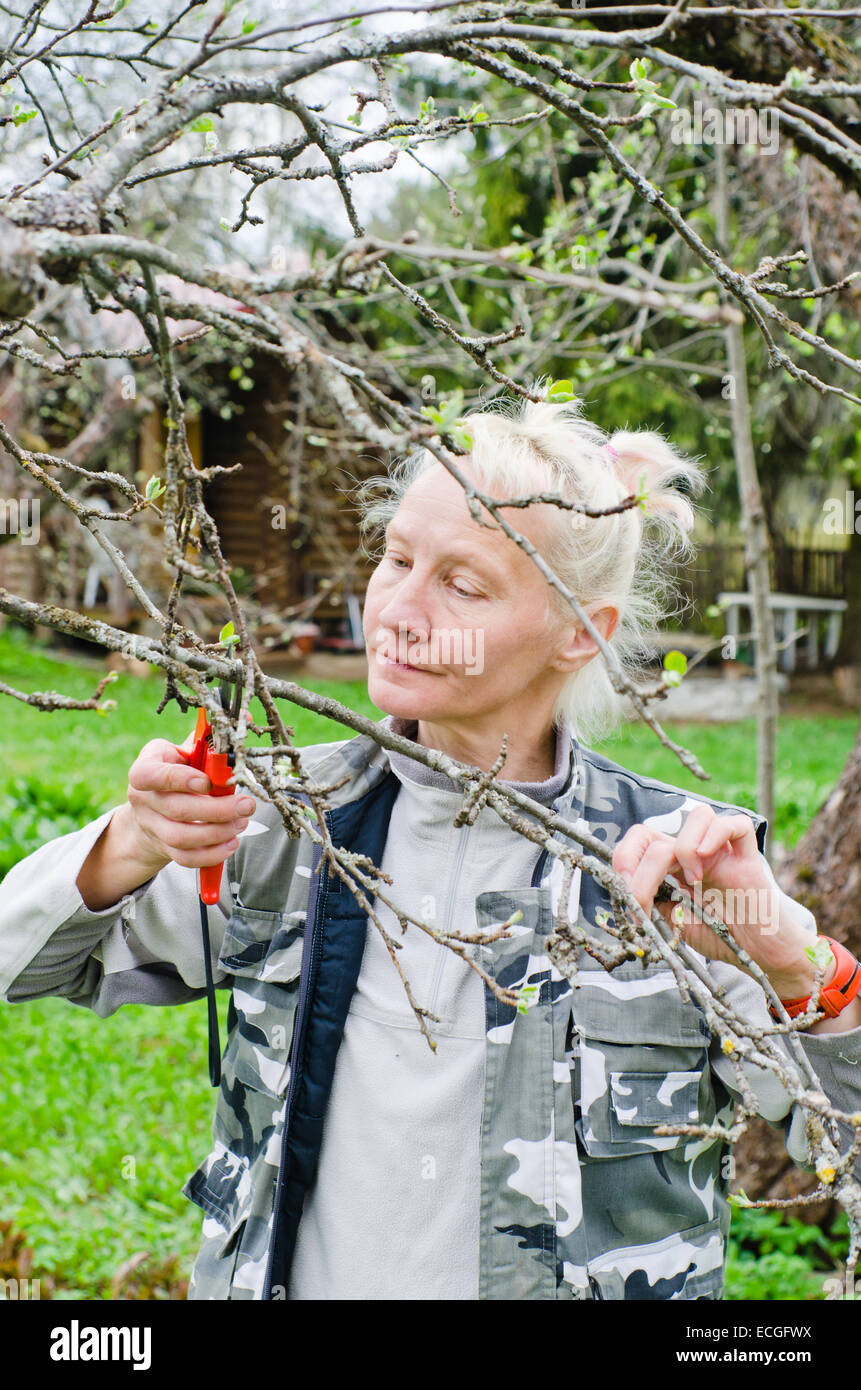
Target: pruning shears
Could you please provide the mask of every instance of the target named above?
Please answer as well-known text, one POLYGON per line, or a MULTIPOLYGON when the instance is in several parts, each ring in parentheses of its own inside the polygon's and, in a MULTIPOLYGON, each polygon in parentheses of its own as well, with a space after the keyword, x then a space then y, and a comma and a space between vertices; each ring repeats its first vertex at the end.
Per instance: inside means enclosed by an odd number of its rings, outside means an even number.
MULTIPOLYGON (((221 1078, 217 1007, 215 997, 207 907, 219 901, 223 862, 199 868, 199 901, 208 1012, 209 1054, 209 1072, 211 1084, 218 1087, 221 1078)), ((198 711, 192 750, 177 749, 184 762, 205 774, 211 782, 210 796, 230 796, 236 791, 235 785, 227 785, 233 774, 234 756, 231 751, 220 751, 220 735, 211 725, 206 707, 201 707, 198 711)), ((240 675, 235 682, 235 689, 231 695, 231 681, 222 678, 216 692, 223 710, 236 720, 241 706, 242 683, 240 675)))

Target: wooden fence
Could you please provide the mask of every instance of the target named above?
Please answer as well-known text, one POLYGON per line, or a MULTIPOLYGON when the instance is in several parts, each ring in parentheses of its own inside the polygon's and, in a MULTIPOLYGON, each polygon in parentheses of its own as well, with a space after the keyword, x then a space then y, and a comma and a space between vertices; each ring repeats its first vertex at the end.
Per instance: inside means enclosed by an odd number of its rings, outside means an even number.
MULTIPOLYGON (((739 542, 728 543, 706 542, 698 545, 692 559, 675 570, 680 591, 692 605, 681 620, 685 626, 695 628, 701 626, 707 608, 721 591, 743 591, 746 587, 743 544, 739 542)), ((769 555, 771 587, 773 591, 823 598, 845 598, 845 569, 847 552, 834 549, 807 549, 779 544, 769 555)))

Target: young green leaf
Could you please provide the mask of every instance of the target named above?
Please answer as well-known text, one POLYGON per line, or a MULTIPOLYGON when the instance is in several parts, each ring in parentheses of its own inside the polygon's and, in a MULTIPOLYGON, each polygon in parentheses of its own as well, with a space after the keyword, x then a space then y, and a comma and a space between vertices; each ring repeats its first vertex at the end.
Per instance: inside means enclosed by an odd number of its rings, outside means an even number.
POLYGON ((728 1196, 729 1203, 733 1206, 740 1208, 749 1208, 755 1204, 747 1196, 741 1188, 739 1193, 729 1193, 728 1196))
POLYGON ((523 985, 518 992, 518 997, 517 1010, 519 1014, 525 1015, 530 1007, 535 1003, 538 990, 537 985, 523 985))
POLYGON ((574 399, 575 395, 574 385, 570 379, 563 379, 552 382, 550 386, 547 395, 548 399, 559 401, 566 401, 574 399))

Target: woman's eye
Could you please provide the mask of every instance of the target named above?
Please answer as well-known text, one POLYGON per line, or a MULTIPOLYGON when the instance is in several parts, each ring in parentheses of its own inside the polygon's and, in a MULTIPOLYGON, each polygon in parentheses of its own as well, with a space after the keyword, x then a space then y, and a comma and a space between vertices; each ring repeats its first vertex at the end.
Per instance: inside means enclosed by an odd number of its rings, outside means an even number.
MULTIPOLYGON (((404 557, 386 552, 383 557, 389 564, 396 568, 404 567, 409 568, 409 563, 404 557)), ((453 592, 459 597, 468 599, 481 597, 476 591, 466 589, 456 584, 452 583, 451 587, 453 592)))

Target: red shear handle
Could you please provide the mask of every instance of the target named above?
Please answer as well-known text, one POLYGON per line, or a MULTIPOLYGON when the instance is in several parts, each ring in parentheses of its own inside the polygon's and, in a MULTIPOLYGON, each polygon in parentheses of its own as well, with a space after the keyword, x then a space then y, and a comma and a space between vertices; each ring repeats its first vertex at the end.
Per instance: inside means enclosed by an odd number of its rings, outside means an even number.
MULTIPOLYGON (((236 791, 235 785, 226 785, 233 774, 233 768, 229 765, 227 753, 215 753, 210 746, 211 729, 204 709, 199 709, 195 734, 195 743, 191 752, 178 748, 177 750, 188 765, 204 772, 211 782, 210 796, 230 796, 236 791)), ((223 860, 220 864, 200 867, 200 895, 204 903, 211 905, 219 901, 223 860)))
MULTIPOLYGON (((228 755, 224 753, 216 753, 208 748, 203 770, 212 782, 210 796, 231 796, 236 790, 235 785, 227 786, 226 782, 234 773, 228 762, 228 755)), ((211 905, 218 902, 220 894, 220 887, 223 863, 200 867, 200 895, 205 904, 211 905)))

